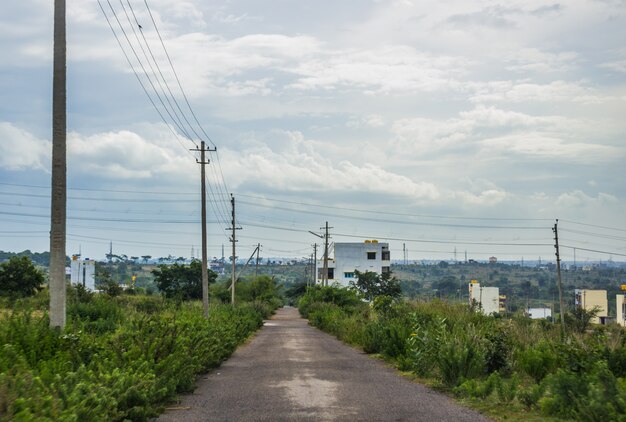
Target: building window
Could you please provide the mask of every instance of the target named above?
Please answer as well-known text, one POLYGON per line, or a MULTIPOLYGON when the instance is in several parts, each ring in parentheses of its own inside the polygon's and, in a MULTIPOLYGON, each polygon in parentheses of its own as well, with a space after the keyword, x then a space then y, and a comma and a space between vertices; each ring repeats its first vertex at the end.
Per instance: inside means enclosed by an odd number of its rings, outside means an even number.
POLYGON ((387 261, 390 260, 390 251, 382 251, 381 258, 383 261, 387 261))
POLYGON ((385 274, 390 272, 390 267, 388 266, 383 266, 382 269, 382 274, 385 274))
POLYGON ((328 268, 328 279, 330 280, 334 279, 334 268, 328 268))
POLYGON ((355 278, 355 273, 353 272, 345 272, 344 274, 344 278, 348 278, 351 279, 355 278))
POLYGON ((367 252, 367 259, 370 260, 375 260, 376 258, 376 252, 367 252))

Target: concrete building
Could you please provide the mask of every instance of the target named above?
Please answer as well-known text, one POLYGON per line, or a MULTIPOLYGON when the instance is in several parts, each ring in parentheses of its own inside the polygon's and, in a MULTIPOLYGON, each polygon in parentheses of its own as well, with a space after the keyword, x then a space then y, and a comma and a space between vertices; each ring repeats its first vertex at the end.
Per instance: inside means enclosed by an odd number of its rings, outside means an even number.
POLYGON ((618 294, 616 297, 616 323, 622 326, 626 326, 626 302, 625 298, 626 296, 622 294, 618 294))
POLYGON ((87 259, 85 260, 78 259, 78 257, 73 255, 70 266, 70 278, 71 284, 76 285, 80 284, 87 289, 94 291, 95 289, 95 261, 87 259))
POLYGON ((527 311, 527 315, 532 319, 542 319, 551 318, 552 316, 552 312, 550 308, 528 308, 527 311))
MULTIPOLYGON (((389 247, 389 243, 381 243, 376 240, 367 240, 362 243, 334 243, 332 249, 329 253, 328 266, 328 285, 337 284, 344 287, 349 285, 351 281, 356 280, 355 270, 361 272, 375 272, 379 275, 390 271, 390 265, 391 261, 389 247)), ((316 283, 320 284, 322 280, 324 265, 323 257, 316 262, 316 283)))
POLYGON ((591 320, 592 323, 597 324, 608 317, 608 309, 607 290, 602 290, 575 289, 575 305, 589 311, 597 307, 599 311, 596 317, 591 320))
POLYGON ((472 281, 468 286, 469 290, 469 298, 470 306, 473 302, 485 315, 495 314, 504 310, 501 307, 501 302, 498 287, 483 287, 477 282, 472 281))

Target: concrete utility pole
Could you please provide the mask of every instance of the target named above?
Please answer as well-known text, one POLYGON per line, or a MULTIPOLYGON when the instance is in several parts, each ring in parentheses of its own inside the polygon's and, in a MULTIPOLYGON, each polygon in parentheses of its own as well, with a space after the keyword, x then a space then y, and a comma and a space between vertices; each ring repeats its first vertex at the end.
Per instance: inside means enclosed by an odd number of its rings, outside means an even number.
POLYGON ((258 275, 259 259, 259 254, 261 245, 258 242, 256 253, 256 261, 255 276, 255 280, 258 279, 258 275))
POLYGON ((553 230, 555 237, 555 252, 557 264, 557 277, 559 297, 560 315, 561 322, 562 326, 563 333, 565 329, 565 322, 564 315, 565 309, 563 299, 562 289, 561 270, 561 266, 560 253, 558 239, 558 218, 555 224, 553 230))
POLYGON ((237 231, 236 223, 235 202, 235 198, 231 193, 232 218, 232 232, 231 236, 232 248, 232 264, 231 287, 231 303, 234 307, 235 303, 235 295, 236 273, 236 229, 237 231))
POLYGON ((313 286, 317 285, 316 284, 317 276, 317 251, 318 245, 315 243, 313 246, 314 250, 314 254, 312 270, 313 276, 313 286))
POLYGON ((67 199, 66 188, 67 172, 66 151, 67 107, 66 80, 66 0, 54 0, 53 95, 53 114, 51 194, 51 219, 50 242, 49 282, 50 298, 50 327, 63 329, 66 323, 66 284, 65 280, 66 246, 66 213, 67 199))
POLYGON ((328 286, 328 248, 329 232, 329 228, 327 220, 325 225, 326 226, 321 229, 325 229, 324 242, 325 240, 324 247, 324 263, 323 284, 324 286, 328 286))
POLYGON ((209 309, 208 276, 207 238, 206 207, 206 188, 205 165, 211 162, 205 158, 205 151, 216 151, 216 148, 212 149, 206 148, 204 140, 203 142, 202 140, 200 148, 193 149, 190 151, 200 151, 201 156, 200 160, 196 160, 201 166, 201 193, 202 235, 202 243, 201 247, 202 259, 201 265, 202 281, 202 288, 203 310, 204 317, 208 319, 209 309))

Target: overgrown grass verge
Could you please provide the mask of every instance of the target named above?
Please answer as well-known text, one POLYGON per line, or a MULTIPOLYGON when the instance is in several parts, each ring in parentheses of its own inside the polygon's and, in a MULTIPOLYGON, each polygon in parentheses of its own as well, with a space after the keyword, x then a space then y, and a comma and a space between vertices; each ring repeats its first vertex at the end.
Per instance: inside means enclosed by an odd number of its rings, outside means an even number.
POLYGON ((299 302, 300 312, 310 323, 348 343, 361 347, 366 353, 379 354, 402 371, 409 372, 430 386, 447 393, 498 420, 541 420, 626 421, 626 337, 619 327, 597 327, 585 333, 569 332, 563 337, 558 326, 521 317, 506 319, 484 316, 463 305, 440 302, 392 302, 389 298, 379 297, 371 304, 362 302, 354 292, 346 289, 310 288, 299 302))
POLYGON ((143 421, 160 413, 166 403, 171 402, 177 394, 192 391, 197 375, 217 366, 234 352, 235 348, 262 325, 263 320, 273 309, 257 304, 236 306, 213 304, 208 319, 203 318, 201 304, 197 302, 170 302, 157 297, 123 297, 89 296, 80 298, 73 297, 68 305, 68 325, 62 332, 49 329, 48 314, 32 307, 32 303, 14 303, 13 308, 0 315, 0 421, 143 421))

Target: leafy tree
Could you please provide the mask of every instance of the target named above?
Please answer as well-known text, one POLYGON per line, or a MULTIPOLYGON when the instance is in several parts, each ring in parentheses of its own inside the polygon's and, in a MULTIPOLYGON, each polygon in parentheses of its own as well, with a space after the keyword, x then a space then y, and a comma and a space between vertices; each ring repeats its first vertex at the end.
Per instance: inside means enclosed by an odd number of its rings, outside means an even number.
POLYGON ((588 310, 580 306, 576 306, 573 311, 569 312, 565 314, 565 325, 569 328, 575 332, 580 333, 584 333, 590 326, 592 321, 599 313, 601 309, 597 306, 592 309, 588 310))
POLYGON ((258 301, 267 302, 274 298, 278 298, 280 295, 274 278, 266 275, 262 275, 250 282, 238 282, 236 289, 236 294, 239 299, 246 301, 258 301))
POLYGON ((401 288, 397 279, 392 276, 391 272, 387 272, 380 275, 374 272, 362 272, 355 270, 356 281, 351 281, 351 286, 358 290, 361 295, 367 300, 371 302, 375 297, 384 295, 396 298, 402 295, 401 288))
MULTIPOLYGON (((202 276, 201 261, 195 260, 188 265, 182 265, 177 263, 172 265, 159 265, 157 269, 151 271, 155 277, 155 283, 164 296, 171 298, 176 298, 184 300, 197 299, 202 299, 202 276)), ((218 275, 209 269, 208 274, 209 283, 214 283, 218 275)))
POLYGON ((42 272, 35 267, 30 259, 26 256, 18 257, 17 256, 10 258, 7 262, 0 264, 0 295, 4 296, 8 296, 12 298, 21 297, 33 296, 41 286, 44 280, 44 276, 42 272))

